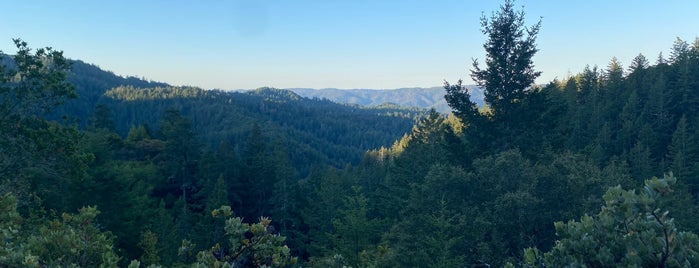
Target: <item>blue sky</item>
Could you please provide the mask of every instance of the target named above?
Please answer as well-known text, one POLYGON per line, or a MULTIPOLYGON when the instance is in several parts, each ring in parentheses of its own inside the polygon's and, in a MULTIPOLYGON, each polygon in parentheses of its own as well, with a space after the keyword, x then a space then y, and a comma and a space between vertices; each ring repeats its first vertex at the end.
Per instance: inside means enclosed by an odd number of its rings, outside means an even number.
MULTIPOLYGON (((65 0, 59 1, 0 1, 0 51, 15 53, 11 38, 20 37, 34 47, 50 46, 64 51, 66 56, 92 63, 121 75, 132 75, 173 84, 225 89, 248 89, 266 86, 282 88, 302 87, 319 88, 390 88, 439 86, 444 79, 453 82, 460 78, 472 85, 469 74, 471 58, 484 59, 482 44, 486 38, 480 31, 479 18, 498 9, 502 1, 441 0, 423 1, 338 0, 312 1, 261 1, 249 0, 227 1, 156 1, 87 1, 65 0)), ((614 55, 626 66, 640 52, 654 62, 660 52, 667 54, 676 36, 692 43, 699 34, 699 0, 634 1, 589 0, 585 1, 546 1, 518 0, 514 5, 523 7, 530 25, 542 16, 542 28, 537 41, 540 51, 533 60, 537 69, 544 73, 536 82, 541 83, 580 72, 586 65, 604 67, 614 55)))

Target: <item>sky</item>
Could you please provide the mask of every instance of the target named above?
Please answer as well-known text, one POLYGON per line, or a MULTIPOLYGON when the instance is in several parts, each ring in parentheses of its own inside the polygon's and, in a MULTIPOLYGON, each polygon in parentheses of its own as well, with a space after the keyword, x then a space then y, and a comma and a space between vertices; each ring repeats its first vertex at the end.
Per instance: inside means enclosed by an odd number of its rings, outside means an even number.
MULTIPOLYGON (((498 10, 503 1, 445 0, 404 1, 376 0, 230 0, 160 0, 140 1, 130 0, 110 1, 64 0, 58 1, 0 0, 0 50, 10 55, 16 51, 11 38, 21 38, 34 48, 49 46, 62 51, 67 57, 91 63, 120 75, 129 75, 172 84, 196 86, 208 89, 252 89, 265 86, 280 88, 364 88, 381 89, 440 86, 444 80, 452 82, 462 78, 465 84, 473 84, 470 73, 472 59, 483 61, 485 55, 482 45, 486 39, 480 28, 480 18, 498 10)), ((699 0, 651 0, 593 0, 579 1, 517 0, 514 5, 525 12, 528 26, 542 19, 542 27, 537 39, 538 52, 534 59, 535 68, 543 72, 536 82, 540 84, 581 72, 586 65, 605 68, 613 56, 626 66, 641 52, 653 63, 661 52, 666 56, 677 37, 692 43, 699 35, 699 0)))

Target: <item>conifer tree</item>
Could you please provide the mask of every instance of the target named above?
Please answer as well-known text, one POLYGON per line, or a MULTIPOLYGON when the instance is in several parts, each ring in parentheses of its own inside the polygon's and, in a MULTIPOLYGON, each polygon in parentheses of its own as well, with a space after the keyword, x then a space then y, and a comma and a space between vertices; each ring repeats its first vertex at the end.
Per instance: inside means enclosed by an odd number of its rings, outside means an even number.
POLYGON ((494 13, 488 20, 484 15, 481 19, 481 29, 483 34, 487 35, 488 39, 483 46, 486 51, 485 69, 481 69, 477 60, 474 59, 472 72, 471 76, 478 85, 485 88, 485 101, 492 110, 495 117, 507 116, 514 112, 513 106, 524 97, 526 90, 542 72, 535 71, 532 59, 537 51, 535 41, 541 25, 541 20, 530 27, 525 26, 524 11, 515 11, 513 0, 507 0, 498 12, 494 13))
POLYGON ((472 65, 471 76, 478 86, 485 89, 485 102, 488 110, 479 111, 473 102, 469 100, 470 96, 467 90, 461 85, 461 81, 454 85, 445 82, 446 94, 445 99, 458 117, 466 124, 469 129, 466 133, 479 151, 487 151, 492 150, 503 151, 517 146, 522 142, 528 142, 521 138, 527 126, 526 122, 538 118, 538 114, 546 105, 536 104, 543 107, 524 107, 523 103, 535 80, 542 72, 535 71, 532 59, 538 50, 535 41, 541 25, 541 21, 529 27, 525 26, 525 12, 515 10, 513 0, 507 0, 489 19, 484 15, 481 19, 481 32, 487 36, 487 40, 483 46, 486 52, 485 67, 481 68, 478 61, 474 59, 472 65), (534 111, 527 114, 527 110, 534 111))
POLYGON ((274 186, 273 168, 269 165, 270 157, 267 145, 260 126, 258 124, 254 124, 248 136, 243 153, 243 188, 247 190, 243 193, 242 204, 242 208, 239 213, 244 219, 251 220, 261 216, 269 215, 270 200, 274 186))
MULTIPOLYGON (((679 178, 689 182, 691 184, 696 184, 694 177, 696 175, 695 168, 696 156, 694 140, 694 136, 689 127, 686 117, 684 116, 680 118, 677 124, 676 129, 672 136, 672 140, 668 148, 668 153, 667 158, 670 165, 669 169, 679 178)), ((692 185, 696 190, 697 185, 692 185)))
POLYGON ((332 222, 335 229, 333 236, 334 251, 339 253, 344 257, 352 264, 359 264, 361 259, 362 252, 369 250, 378 240, 380 232, 380 221, 376 219, 371 219, 368 214, 368 200, 361 192, 361 187, 356 186, 352 187, 354 194, 346 198, 344 207, 340 212, 339 217, 332 222))

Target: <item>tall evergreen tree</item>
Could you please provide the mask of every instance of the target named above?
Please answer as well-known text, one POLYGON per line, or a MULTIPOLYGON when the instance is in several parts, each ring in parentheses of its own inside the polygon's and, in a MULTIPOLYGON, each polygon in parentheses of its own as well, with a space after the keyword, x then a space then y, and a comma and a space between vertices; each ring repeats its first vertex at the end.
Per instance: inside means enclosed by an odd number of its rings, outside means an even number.
POLYGON ((624 90, 624 79, 623 81, 624 72, 623 67, 616 57, 613 57, 604 72, 601 78, 601 86, 604 90, 602 95, 603 111, 602 110, 604 120, 611 122, 615 128, 619 128, 621 124, 619 122, 617 117, 621 111, 623 106, 617 105, 611 100, 623 99, 627 99, 628 95, 624 90))
POLYGON ((244 164, 243 173, 243 188, 246 189, 243 198, 242 207, 240 212, 244 219, 248 220, 252 220, 259 217, 269 215, 270 201, 274 187, 274 177, 273 168, 270 164, 270 154, 261 128, 258 124, 254 124, 251 130, 246 143, 243 154, 243 160, 244 164))
POLYGON ((694 143, 694 136, 690 129, 689 125, 685 116, 680 118, 677 124, 676 129, 672 136, 672 140, 668 148, 668 157, 667 155, 670 170, 679 178, 688 181, 693 187, 695 191, 697 187, 695 178, 696 174, 695 170, 696 154, 696 147, 694 143))
POLYGON ((93 128, 100 129, 105 129, 109 131, 115 131, 115 124, 113 120, 110 108, 104 104, 100 104, 96 106, 94 111, 90 119, 89 126, 93 128))
POLYGON ((524 97, 525 91, 542 72, 535 71, 532 59, 537 51, 535 41, 541 25, 541 21, 527 28, 524 23, 524 11, 515 11, 513 0, 507 0, 498 12, 494 13, 488 20, 484 15, 481 19, 481 32, 489 37, 483 46, 486 51, 485 69, 481 69, 477 60, 474 59, 472 72, 471 76, 478 85, 485 88, 485 101, 492 110, 495 117, 507 116, 514 112, 513 106, 524 97))
POLYGON ((196 165, 200 155, 199 147, 195 137, 190 120, 182 116, 178 110, 173 109, 169 109, 166 113, 161 123, 160 131, 165 143, 165 149, 162 155, 165 172, 168 177, 168 181, 171 193, 182 198, 183 202, 182 212, 186 213, 190 204, 193 203, 193 194, 197 192, 199 185, 197 185, 196 165))
MULTIPOLYGON (((488 108, 487 112, 478 112, 475 105, 469 99, 469 94, 461 85, 461 80, 456 85, 444 84, 447 91, 446 99, 449 105, 471 130, 465 132, 476 139, 470 140, 483 142, 488 141, 485 145, 486 149, 502 151, 516 147, 522 142, 528 142, 520 139, 527 126, 523 121, 539 118, 539 114, 522 113, 533 108, 534 113, 543 112, 537 107, 529 107, 525 108, 523 103, 527 96, 527 92, 541 72, 535 71, 532 59, 538 50, 536 46, 536 38, 540 28, 541 21, 529 27, 526 26, 524 12, 514 10, 514 1, 508 0, 489 18, 482 16, 481 21, 481 32, 487 36, 487 40, 483 46, 486 52, 485 69, 481 67, 475 58, 472 65, 471 76, 478 86, 485 89, 485 102, 488 108)), ((528 103, 533 105, 537 101, 528 103)))
POLYGON ((346 197, 344 207, 340 210, 339 215, 332 223, 335 229, 333 235, 333 244, 335 248, 335 252, 339 252, 352 264, 360 264, 362 253, 370 249, 378 240, 380 232, 380 220, 368 218, 368 200, 361 192, 361 188, 356 186, 352 188, 355 194, 346 197))

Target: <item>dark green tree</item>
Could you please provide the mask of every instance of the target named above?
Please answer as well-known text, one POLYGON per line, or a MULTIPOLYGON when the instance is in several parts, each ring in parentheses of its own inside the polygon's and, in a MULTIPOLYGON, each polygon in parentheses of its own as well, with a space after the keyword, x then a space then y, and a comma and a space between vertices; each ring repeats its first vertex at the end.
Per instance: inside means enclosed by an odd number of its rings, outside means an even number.
POLYGON ((692 187, 696 193, 699 186, 696 179, 696 161, 697 157, 696 152, 697 148, 694 139, 694 135, 691 131, 685 116, 682 116, 678 122, 670 144, 668 147, 667 161, 669 165, 669 169, 680 178, 688 182, 692 187))
POLYGON ((119 260, 113 245, 113 237, 111 233, 102 231, 96 222, 96 217, 100 212, 94 207, 82 207, 77 214, 63 213, 60 218, 52 217, 48 219, 40 218, 24 218, 18 213, 17 200, 12 194, 2 194, 0 198, 0 225, 2 229, 0 236, 4 241, 0 246, 0 266, 5 267, 116 267, 119 260))
POLYGON ((477 104, 470 99, 470 94, 467 88, 462 84, 462 80, 458 80, 456 84, 451 84, 444 80, 444 87, 446 91, 445 99, 450 107, 452 108, 454 115, 461 119, 464 124, 471 128, 475 128, 481 125, 481 123, 484 119, 479 110, 477 104))
POLYGON ((648 70, 650 64, 647 58, 642 54, 640 54, 633 58, 629 66, 627 71, 628 75, 626 81, 627 88, 630 90, 636 90, 640 96, 641 100, 646 100, 648 96, 649 80, 647 76, 648 70))
MULTIPOLYGON (((85 162, 89 160, 89 155, 79 154, 76 142, 79 136, 77 129, 46 120, 45 116, 68 99, 76 97, 75 90, 66 78, 70 63, 63 57, 63 53, 49 48, 31 49, 23 40, 13 39, 18 51, 12 58, 0 52, 0 193, 12 192, 18 199, 20 204, 26 204, 38 185, 31 186, 29 181, 39 182, 39 188, 50 184, 52 189, 57 187, 67 190, 73 182, 84 175, 85 162)), ((56 196, 51 204, 57 206, 66 206, 69 196, 56 196)), ((43 191, 51 188, 42 188, 43 191)))
POLYGON ((525 26, 524 11, 515 11, 513 0, 507 0, 498 12, 494 13, 488 20, 484 15, 481 19, 481 31, 489 38, 483 46, 486 50, 485 69, 481 69, 477 60, 473 60, 473 68, 471 76, 477 85, 485 88, 485 100, 491 109, 494 117, 506 117, 515 112, 513 107, 524 97, 526 89, 530 87, 541 72, 535 71, 532 59, 537 51, 535 41, 541 25, 541 20, 530 27, 525 26))
MULTIPOLYGON (((179 111, 174 109, 170 109, 166 111, 161 123, 160 131, 165 143, 164 150, 161 155, 162 162, 167 180, 166 191, 182 199, 182 211, 186 214, 189 209, 189 205, 195 203, 194 199, 194 195, 199 189, 197 178, 197 162, 200 156, 200 150, 193 131, 191 121, 181 115, 179 111)), ((200 207, 199 210, 204 209, 200 207)))
POLYGON ((345 199, 349 197, 351 193, 352 182, 345 174, 334 168, 328 167, 323 170, 319 169, 314 169, 307 179, 303 179, 301 186, 305 196, 307 205, 301 208, 303 222, 308 225, 307 235, 309 243, 307 247, 308 254, 314 257, 328 255, 328 250, 333 248, 333 239, 326 234, 334 232, 334 220, 340 217, 339 212, 345 205, 345 199))
POLYGON ((94 112, 90 118, 89 126, 93 128, 100 129, 105 129, 109 131, 115 131, 115 123, 114 123, 110 108, 104 104, 98 104, 95 108, 94 112))
POLYGON ((288 152, 285 145, 280 142, 277 142, 274 149, 271 153, 269 165, 273 166, 274 182, 272 195, 269 201, 272 208, 269 213, 276 220, 274 225, 279 233, 287 238, 287 244, 292 248, 294 255, 303 248, 303 235, 301 231, 303 225, 300 210, 300 202, 302 199, 302 193, 299 188, 298 180, 295 179, 293 167, 290 161, 288 152))
POLYGON ((254 124, 248 136, 243 153, 243 165, 242 180, 244 191, 242 197, 242 206, 240 210, 240 214, 244 219, 249 220, 257 218, 262 216, 269 215, 270 205, 269 201, 272 196, 274 185, 274 172, 273 167, 269 165, 270 161, 270 153, 260 125, 254 124))
POLYGON ((138 245, 142 250, 142 254, 139 260, 145 265, 156 265, 159 263, 160 259, 159 255, 159 251, 157 247, 158 239, 157 235, 149 230, 147 230, 141 234, 141 239, 138 245))
POLYGON ((334 248, 333 252, 342 255, 349 263, 357 265, 361 263, 361 256, 377 244, 380 237, 380 229, 381 221, 368 217, 368 200, 361 192, 361 187, 353 186, 354 193, 345 199, 344 208, 341 209, 337 218, 332 223, 335 229, 333 233, 329 234, 332 238, 334 248))
POLYGON ((402 139, 399 143, 404 143, 406 147, 393 159, 392 164, 389 168, 387 176, 376 194, 377 198, 377 206, 383 215, 393 218, 399 217, 400 210, 394 209, 397 207, 405 207, 413 184, 421 184, 432 166, 437 163, 445 163, 452 159, 457 161, 463 159, 454 159, 451 155, 450 149, 453 147, 459 148, 459 144, 449 144, 446 137, 450 135, 451 128, 444 123, 444 117, 433 111, 429 114, 421 119, 413 128, 410 134, 402 139))
POLYGON ((389 244, 395 252, 395 258, 396 266, 407 267, 429 266, 436 267, 457 267, 464 264, 465 255, 469 260, 476 259, 478 243, 471 243, 482 239, 483 232, 479 230, 481 219, 476 213, 476 208, 466 202, 472 198, 472 182, 468 180, 468 176, 461 168, 440 164, 434 164, 424 179, 424 183, 413 184, 409 200, 401 210, 404 218, 393 226, 387 237, 389 244))
POLYGON ((489 18, 484 15, 481 19, 481 31, 488 37, 483 46, 486 52, 485 67, 481 68, 477 59, 473 60, 471 76, 478 86, 485 89, 485 102, 488 108, 480 112, 470 98, 468 91, 462 86, 460 81, 453 85, 445 83, 446 94, 445 98, 454 112, 466 125, 466 133, 479 151, 502 151, 522 146, 522 143, 540 142, 527 138, 525 132, 542 124, 527 124, 541 117, 546 111, 549 101, 542 95, 537 95, 538 89, 533 88, 534 81, 542 73, 534 70, 533 57, 538 50, 535 41, 541 25, 541 20, 528 28, 525 24, 525 12, 515 10, 513 1, 508 0, 489 18), (524 101, 530 98, 530 91, 533 100, 524 101))

